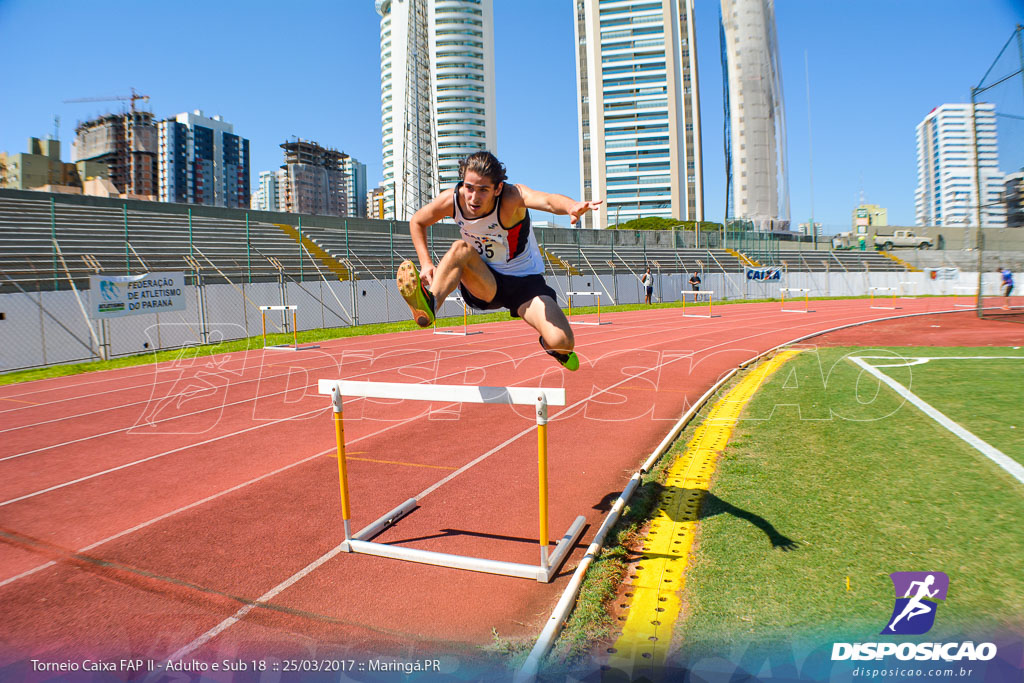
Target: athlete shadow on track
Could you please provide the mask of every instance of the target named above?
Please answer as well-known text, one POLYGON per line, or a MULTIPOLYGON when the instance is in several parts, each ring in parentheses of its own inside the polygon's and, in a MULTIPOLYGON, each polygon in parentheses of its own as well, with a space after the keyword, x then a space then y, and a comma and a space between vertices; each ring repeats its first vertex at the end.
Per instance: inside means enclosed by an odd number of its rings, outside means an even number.
MULTIPOLYGON (((652 508, 652 516, 659 510, 664 510, 674 522, 686 522, 705 519, 721 514, 729 514, 749 522, 764 532, 773 548, 786 552, 797 550, 800 546, 797 542, 781 533, 765 518, 757 514, 736 506, 710 492, 700 489, 681 488, 652 482, 645 485, 650 491, 649 496, 656 502, 652 508), (679 499, 686 501, 693 501, 685 504, 671 504, 679 499)), ((597 510, 609 511, 620 494, 611 492, 593 507, 597 510)))

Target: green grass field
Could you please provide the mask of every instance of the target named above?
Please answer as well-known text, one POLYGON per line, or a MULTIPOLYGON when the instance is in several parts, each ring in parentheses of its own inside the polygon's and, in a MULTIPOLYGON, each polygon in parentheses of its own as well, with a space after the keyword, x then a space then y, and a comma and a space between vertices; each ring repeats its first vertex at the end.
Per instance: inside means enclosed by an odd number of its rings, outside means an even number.
MULTIPOLYGON (((781 369, 755 396, 718 465, 710 496, 703 504, 698 542, 684 593, 684 610, 675 632, 682 656, 719 651, 737 643, 832 639, 873 640, 885 625, 893 607, 893 588, 888 574, 895 571, 942 571, 950 576, 950 593, 928 638, 976 629, 1019 632, 1024 622, 1024 531, 1024 485, 846 359, 846 355, 1024 355, 1021 350, 988 348, 980 349, 871 349, 831 348, 806 351, 781 369), (796 543, 797 548, 786 553, 773 546, 756 516, 796 543)), ((939 409, 1008 454, 1021 458, 1020 409, 1024 396, 1019 361, 946 361, 883 370, 939 409)))

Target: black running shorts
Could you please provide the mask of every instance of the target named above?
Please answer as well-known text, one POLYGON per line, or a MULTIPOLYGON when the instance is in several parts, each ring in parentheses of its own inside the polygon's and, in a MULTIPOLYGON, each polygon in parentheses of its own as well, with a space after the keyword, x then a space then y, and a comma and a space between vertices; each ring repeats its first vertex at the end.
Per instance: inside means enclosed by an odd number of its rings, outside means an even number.
POLYGON ((520 306, 538 296, 546 295, 557 302, 557 296, 555 292, 546 282, 542 274, 536 274, 524 276, 513 276, 500 273, 487 265, 496 281, 497 290, 493 299, 489 302, 483 301, 471 294, 464 285, 460 285, 460 291, 467 304, 475 310, 491 310, 503 308, 508 309, 512 317, 519 317, 518 312, 520 306))

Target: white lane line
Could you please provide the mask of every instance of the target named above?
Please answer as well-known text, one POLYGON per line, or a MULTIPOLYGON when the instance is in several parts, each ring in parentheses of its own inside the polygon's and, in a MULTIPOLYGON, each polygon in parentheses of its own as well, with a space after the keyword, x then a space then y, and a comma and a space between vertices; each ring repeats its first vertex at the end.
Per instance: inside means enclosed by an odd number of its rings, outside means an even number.
POLYGON ((953 421, 898 382, 889 377, 858 357, 850 357, 851 361, 880 380, 901 396, 912 403, 923 412, 943 427, 970 445, 997 464, 1020 482, 1024 484, 1024 467, 1000 451, 953 421))
POLYGON ((347 541, 345 541, 301 570, 259 597, 254 604, 248 604, 239 609, 236 613, 166 658, 168 660, 181 660, 188 654, 206 643, 241 620, 244 616, 259 604, 267 602, 324 564, 343 551, 347 546, 347 541))
MULTIPOLYGON (((336 452, 336 446, 325 450, 255 478, 229 488, 202 499, 156 517, 96 542, 78 549, 78 553, 87 552, 109 542, 128 535, 183 512, 201 505, 260 481, 288 470, 302 464, 322 457, 329 453, 336 452)), ((374 432, 349 440, 348 444, 354 444, 407 424, 422 417, 423 412, 416 415, 374 432)), ((55 564, 54 560, 43 564, 6 579, 0 582, 0 588, 55 564)))
POLYGON ((0 507, 24 500, 124 469, 162 457, 235 436, 283 422, 297 419, 320 412, 330 410, 330 406, 325 406, 314 410, 284 418, 215 437, 197 443, 193 443, 127 463, 60 484, 4 501, 0 502, 0 507))

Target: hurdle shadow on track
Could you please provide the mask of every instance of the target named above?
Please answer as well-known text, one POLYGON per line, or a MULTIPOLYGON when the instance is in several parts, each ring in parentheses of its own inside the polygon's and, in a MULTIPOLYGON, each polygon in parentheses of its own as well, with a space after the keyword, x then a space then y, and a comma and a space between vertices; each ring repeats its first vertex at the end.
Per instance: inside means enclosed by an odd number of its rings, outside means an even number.
MULTIPOLYGON (((438 533, 380 542, 386 545, 398 545, 436 539, 464 536, 527 544, 535 545, 539 542, 536 537, 530 538, 488 533, 457 529, 442 528, 438 533)), ((582 541, 577 541, 573 547, 586 547, 582 541)), ((590 525, 584 525, 581 537, 589 530, 590 525)), ((550 545, 556 545, 553 540, 550 545)))

